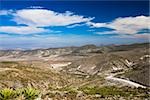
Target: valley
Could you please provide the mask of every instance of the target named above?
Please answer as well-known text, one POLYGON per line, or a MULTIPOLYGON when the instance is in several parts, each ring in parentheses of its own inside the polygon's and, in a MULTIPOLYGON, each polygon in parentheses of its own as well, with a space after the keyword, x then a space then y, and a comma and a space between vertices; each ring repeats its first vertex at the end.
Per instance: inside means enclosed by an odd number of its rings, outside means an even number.
MULTIPOLYGON (((37 100, 148 100, 150 91, 150 77, 149 71, 150 67, 149 63, 150 59, 149 50, 149 43, 138 43, 140 44, 120 45, 99 46, 91 45, 87 45, 79 47, 50 48, 48 49, 23 50, 0 50, 0 89, 11 88, 15 90, 21 88, 27 87, 31 87, 36 89, 40 91, 40 95, 38 96, 37 100)), ((17 100, 22 100, 21 98, 17 100)))

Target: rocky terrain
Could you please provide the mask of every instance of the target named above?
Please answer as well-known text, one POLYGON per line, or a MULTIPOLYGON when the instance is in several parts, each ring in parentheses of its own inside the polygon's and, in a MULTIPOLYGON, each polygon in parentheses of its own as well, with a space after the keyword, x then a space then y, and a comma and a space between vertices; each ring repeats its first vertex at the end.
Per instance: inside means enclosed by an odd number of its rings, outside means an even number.
POLYGON ((138 43, 140 44, 121 45, 99 46, 91 45, 87 45, 80 47, 75 47, 53 48, 46 49, 26 50, 0 50, 0 89, 8 88, 19 89, 17 88, 31 87, 35 88, 41 91, 38 99, 47 100, 108 100, 148 100, 150 91, 150 71, 150 67, 149 63, 150 59, 149 48, 149 43, 138 43))

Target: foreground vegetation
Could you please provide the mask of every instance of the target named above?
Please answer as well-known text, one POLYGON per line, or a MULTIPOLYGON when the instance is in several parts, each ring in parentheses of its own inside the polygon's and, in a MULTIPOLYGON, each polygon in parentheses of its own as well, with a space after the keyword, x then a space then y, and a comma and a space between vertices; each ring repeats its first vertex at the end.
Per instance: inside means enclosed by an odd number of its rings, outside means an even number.
POLYGON ((59 100, 63 99, 64 100, 75 100, 79 98, 83 100, 95 100, 100 99, 100 98, 105 100, 106 99, 116 99, 114 100, 121 98, 127 99, 142 100, 148 99, 150 96, 148 93, 149 91, 149 89, 135 88, 124 87, 120 88, 112 86, 105 86, 101 87, 95 86, 82 86, 84 87, 77 88, 69 87, 65 87, 53 90, 53 89, 48 90, 44 93, 43 93, 38 90, 34 88, 29 87, 25 88, 11 89, 13 88, 5 88, 0 90, 0 100, 34 100, 38 98, 41 100, 46 100, 49 98, 53 98, 59 100))
POLYGON ((0 91, 0 100, 33 100, 39 97, 40 92, 37 90, 33 88, 27 87, 28 88, 14 89, 9 88, 5 88, 1 90, 0 91))

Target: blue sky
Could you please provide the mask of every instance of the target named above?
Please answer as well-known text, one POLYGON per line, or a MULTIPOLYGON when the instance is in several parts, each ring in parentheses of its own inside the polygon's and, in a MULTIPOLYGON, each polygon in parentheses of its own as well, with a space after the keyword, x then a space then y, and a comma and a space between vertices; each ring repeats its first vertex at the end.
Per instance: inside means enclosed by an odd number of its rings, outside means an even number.
POLYGON ((45 48, 54 47, 75 46, 79 46, 87 44, 105 45, 110 44, 124 44, 142 42, 148 42, 148 37, 150 36, 148 27, 149 25, 148 21, 150 21, 148 5, 148 1, 52 1, 48 0, 44 1, 23 1, 15 0, 17 1, 12 0, 6 1, 8 0, 0 0, 0 49, 28 49, 45 48))

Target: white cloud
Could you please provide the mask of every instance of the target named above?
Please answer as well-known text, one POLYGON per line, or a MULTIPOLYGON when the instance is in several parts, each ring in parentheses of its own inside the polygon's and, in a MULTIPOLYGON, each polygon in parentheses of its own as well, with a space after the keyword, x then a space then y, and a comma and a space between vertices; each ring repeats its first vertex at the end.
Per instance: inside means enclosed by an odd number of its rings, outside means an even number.
POLYGON ((18 24, 24 24, 28 26, 1 26, 0 28, 0 32, 18 34, 32 34, 46 32, 60 33, 62 31, 53 31, 48 29, 40 28, 37 27, 42 27, 59 26, 66 26, 74 24, 73 26, 69 26, 71 27, 80 26, 79 22, 80 23, 87 22, 92 20, 94 18, 85 18, 84 16, 76 15, 69 11, 64 12, 66 13, 61 13, 55 12, 50 10, 42 9, 42 7, 38 6, 33 6, 28 9, 18 10, 2 10, 0 11, 0 15, 12 15, 12 17, 11 21, 15 21, 18 24))
POLYGON ((150 17, 146 16, 127 17, 122 18, 124 17, 117 18, 111 22, 103 23, 95 23, 90 20, 95 19, 93 18, 87 18, 83 16, 79 15, 75 15, 75 14, 69 11, 67 11, 64 13, 59 13, 51 10, 43 9, 39 6, 33 6, 28 9, 18 10, 2 10, 0 11, 0 15, 7 15, 9 14, 13 16, 13 18, 12 20, 16 22, 18 24, 24 24, 28 25, 28 27, 22 26, 1 26, 0 28, 0 32, 15 33, 16 31, 16 34, 31 34, 43 32, 54 32, 51 30, 47 30, 43 28, 37 28, 40 27, 61 26, 65 26, 68 28, 73 28, 79 26, 85 25, 85 24, 91 27, 92 28, 99 28, 104 27, 113 29, 112 31, 96 32, 94 33, 99 34, 115 34, 113 33, 120 34, 135 34, 139 32, 143 29, 148 29, 150 25, 150 17), (38 9, 39 8, 41 9, 38 9))
POLYGON ((150 24, 150 23, 147 22, 150 22, 150 17, 142 16, 136 16, 138 17, 133 17, 119 18, 113 21, 112 23, 108 24, 108 27, 112 28, 119 32, 120 33, 131 34, 135 34, 139 32, 140 30, 144 29, 148 29, 148 27, 150 24))
POLYGON ((149 41, 150 37, 150 34, 149 33, 146 33, 142 34, 134 34, 130 35, 122 34, 123 35, 114 36, 112 37, 121 38, 134 38, 132 39, 137 38, 148 39, 149 41))
POLYGON ((31 6, 27 8, 39 9, 43 8, 45 7, 37 6, 31 6))
POLYGON ((25 24, 31 26, 64 26, 73 24, 77 24, 78 23, 91 21, 94 18, 85 18, 84 16, 76 15, 71 12, 67 11, 64 13, 60 13, 49 10, 43 9, 22 9, 24 10, 19 10, 14 14, 14 18, 13 20, 19 24, 25 24))
POLYGON ((7 15, 8 13, 8 11, 6 10, 0 10, 0 15, 7 15))
POLYGON ((30 27, 26 26, 1 26, 0 28, 0 32, 8 33, 15 34, 32 34, 45 32, 49 32, 51 30, 47 30, 43 28, 30 27))
POLYGON ((12 14, 13 11, 11 10, 0 10, 0 15, 7 15, 12 14))
POLYGON ((90 32, 95 32, 95 30, 91 29, 86 31, 90 32))
POLYGON ((90 22, 85 23, 93 28, 106 27, 106 23, 98 23, 90 22))
POLYGON ((148 33, 144 33, 146 34, 135 34, 134 37, 137 38, 142 38, 149 39, 150 41, 150 34, 148 33))
POLYGON ((67 26, 67 28, 72 28, 82 26, 86 24, 75 24, 67 26))
POLYGON ((148 29, 150 25, 150 17, 144 16, 135 16, 137 17, 132 17, 118 18, 111 22, 107 23, 94 23, 90 22, 92 23, 87 25, 91 25, 91 26, 96 28, 105 27, 110 28, 116 30, 114 31, 107 32, 105 33, 110 33, 115 32, 119 34, 135 34, 142 30, 143 29, 148 29))

